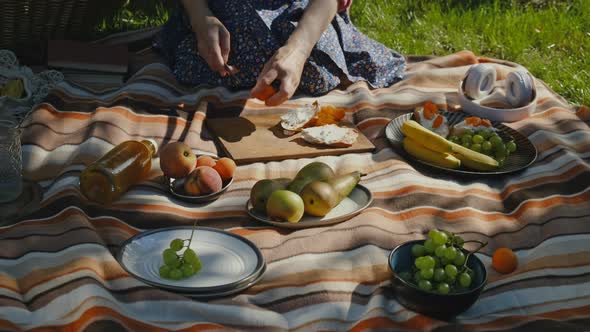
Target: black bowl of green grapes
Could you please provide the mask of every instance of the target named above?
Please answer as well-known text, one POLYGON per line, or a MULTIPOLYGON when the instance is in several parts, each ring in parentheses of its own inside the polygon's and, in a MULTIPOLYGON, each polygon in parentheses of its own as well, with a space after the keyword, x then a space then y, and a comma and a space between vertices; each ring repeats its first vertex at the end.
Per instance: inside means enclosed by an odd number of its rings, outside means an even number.
POLYGON ((450 319, 465 311, 475 303, 482 291, 486 283, 487 277, 485 266, 474 253, 487 244, 476 241, 466 241, 481 243, 476 251, 469 251, 463 248, 465 241, 460 237, 446 231, 433 229, 429 231, 427 239, 410 241, 400 245, 392 250, 389 257, 389 267, 392 273, 392 288, 399 302, 406 307, 417 312, 440 319, 450 319))

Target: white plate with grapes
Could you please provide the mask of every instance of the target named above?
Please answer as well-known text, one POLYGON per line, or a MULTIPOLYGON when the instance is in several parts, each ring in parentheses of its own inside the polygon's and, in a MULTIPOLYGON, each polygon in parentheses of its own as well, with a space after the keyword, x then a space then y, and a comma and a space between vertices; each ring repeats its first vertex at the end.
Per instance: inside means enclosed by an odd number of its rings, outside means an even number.
POLYGON ((130 274, 148 284, 196 298, 204 298, 228 296, 249 287, 259 280, 264 272, 266 267, 265 261, 260 251, 252 242, 241 236, 226 231, 210 228, 186 226, 181 226, 143 232, 136 235, 123 243, 117 257, 123 268, 130 274))
MULTIPOLYGON (((492 170, 476 170, 463 167, 457 168, 447 168, 416 158, 404 150, 403 141, 405 136, 401 129, 405 122, 423 114, 415 112, 402 115, 393 119, 386 127, 386 136, 391 144, 401 155, 410 160, 435 169, 466 175, 497 175, 511 173, 523 170, 532 164, 537 159, 537 150, 529 139, 517 131, 501 123, 485 120, 489 127, 475 130, 465 129, 456 134, 455 129, 464 125, 469 121, 470 115, 463 112, 447 112, 443 111, 439 113, 444 119, 444 125, 447 129, 443 134, 434 129, 429 129, 447 139, 477 152, 483 153, 497 160, 500 166, 492 170)), ((437 123, 436 118, 429 122, 437 123)), ((438 113, 433 116, 438 118, 438 113)))

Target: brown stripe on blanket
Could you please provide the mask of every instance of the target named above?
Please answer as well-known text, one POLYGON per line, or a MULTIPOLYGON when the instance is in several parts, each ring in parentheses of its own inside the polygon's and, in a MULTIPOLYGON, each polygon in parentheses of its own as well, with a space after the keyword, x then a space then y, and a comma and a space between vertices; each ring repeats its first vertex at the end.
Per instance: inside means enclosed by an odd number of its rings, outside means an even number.
POLYGON ((28 253, 35 252, 40 252, 53 253, 61 251, 73 246, 83 244, 91 244, 104 245, 104 243, 97 233, 86 229, 79 229, 54 237, 49 237, 52 241, 47 241, 47 237, 38 235, 16 240, 3 240, 0 246, 0 259, 17 259, 28 253))
POLYGON ((93 286, 101 288, 105 290, 112 295, 115 300, 125 303, 130 303, 138 301, 152 300, 159 301, 186 301, 186 297, 170 292, 162 291, 149 286, 141 286, 123 289, 111 289, 105 286, 100 282, 91 277, 80 277, 71 279, 64 283, 47 290, 33 297, 25 303, 27 307, 33 310, 38 310, 49 304, 54 300, 59 297, 69 293, 81 287, 88 286, 93 286))
POLYGON ((316 291, 299 295, 290 296, 271 303, 258 304, 259 306, 272 311, 285 314, 295 310, 302 309, 311 304, 324 304, 332 302, 345 302, 357 305, 366 305, 372 296, 380 296, 393 297, 390 287, 380 287, 370 294, 362 294, 357 292, 337 291, 316 291))
MULTIPOLYGON (((375 198, 372 206, 384 208, 393 207, 393 210, 404 210, 416 206, 415 202, 428 202, 429 206, 446 210, 455 210, 465 207, 470 207, 482 212, 505 212, 512 213, 518 210, 520 205, 526 201, 534 199, 540 201, 547 197, 558 194, 563 195, 573 195, 582 193, 590 182, 590 170, 584 170, 566 182, 566 188, 558 188, 552 183, 547 183, 510 192, 507 196, 503 197, 499 200, 500 196, 487 199, 481 195, 457 192, 457 196, 463 194, 461 202, 452 196, 445 196, 445 191, 434 189, 427 192, 409 192, 403 195, 390 195, 387 199, 379 197, 375 198)), ((386 196, 382 194, 379 196, 386 196)))
MULTIPOLYGON (((562 275, 550 274, 519 279, 494 287, 487 287, 482 294, 482 299, 488 296, 492 296, 528 288, 536 288, 547 287, 547 285, 551 285, 551 287, 570 286, 578 284, 582 287, 590 281, 590 273, 582 273, 578 274, 566 274, 562 275)), ((571 266, 569 265, 562 268, 565 269, 576 267, 575 265, 571 266)), ((589 266, 588 262, 583 266, 589 266)), ((549 269, 554 267, 548 266, 549 269)), ((514 275, 518 276, 520 273, 514 275)))
POLYGON ((102 281, 108 285, 110 282, 129 277, 129 275, 113 257, 110 261, 103 261, 88 257, 77 256, 66 261, 64 258, 60 258, 53 267, 46 268, 32 269, 30 273, 15 280, 18 285, 17 291, 24 293, 30 293, 34 288, 43 286, 46 283, 58 278, 81 272, 81 271, 90 272, 102 281))

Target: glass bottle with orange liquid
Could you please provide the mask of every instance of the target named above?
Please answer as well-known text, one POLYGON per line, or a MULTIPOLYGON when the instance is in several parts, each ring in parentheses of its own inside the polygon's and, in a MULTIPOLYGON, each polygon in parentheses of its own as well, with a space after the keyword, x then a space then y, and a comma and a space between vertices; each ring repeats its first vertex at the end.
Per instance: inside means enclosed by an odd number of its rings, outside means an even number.
POLYGON ((101 204, 108 205, 120 198, 131 186, 145 179, 149 174, 151 167, 151 160, 155 156, 157 148, 157 143, 150 139, 139 141, 126 141, 116 146, 101 158, 87 167, 80 175, 80 189, 84 196, 90 200, 101 204))

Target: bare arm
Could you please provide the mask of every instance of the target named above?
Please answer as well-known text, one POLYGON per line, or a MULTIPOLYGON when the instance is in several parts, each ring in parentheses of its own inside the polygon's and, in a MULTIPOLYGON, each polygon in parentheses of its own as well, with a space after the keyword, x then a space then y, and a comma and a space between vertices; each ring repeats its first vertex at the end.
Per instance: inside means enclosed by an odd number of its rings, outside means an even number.
POLYGON ((338 9, 338 0, 311 0, 296 28, 289 38, 286 44, 278 50, 275 54, 266 64, 260 74, 257 83, 250 93, 254 97, 260 96, 275 80, 280 80, 280 90, 266 100, 266 105, 273 106, 281 104, 292 97, 300 82, 303 67, 313 48, 329 25, 336 14, 338 9))
POLYGON ((338 8, 338 2, 334 0, 311 0, 309 5, 304 14, 297 27, 288 40, 286 45, 292 45, 297 48, 300 48, 309 56, 313 48, 320 38, 323 33, 328 27, 335 16, 338 8))
MULTIPOLYGON (((211 69, 223 76, 227 75, 226 66, 230 51, 230 33, 225 27, 214 15, 209 8, 206 0, 181 0, 189 19, 197 40, 197 49, 200 55, 207 63, 211 69)), ((233 72, 237 71, 234 67, 228 66, 229 70, 233 72)))

